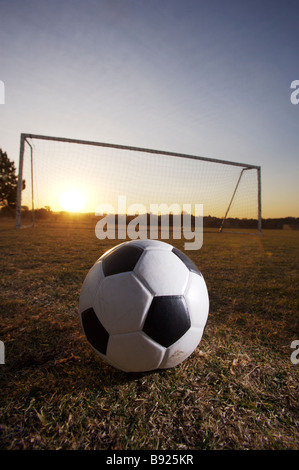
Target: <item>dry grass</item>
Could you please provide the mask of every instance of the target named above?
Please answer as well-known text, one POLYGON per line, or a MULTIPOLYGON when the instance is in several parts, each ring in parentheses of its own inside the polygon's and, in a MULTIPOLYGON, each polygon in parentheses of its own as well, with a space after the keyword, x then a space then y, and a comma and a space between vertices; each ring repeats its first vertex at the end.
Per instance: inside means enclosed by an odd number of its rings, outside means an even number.
MULTIPOLYGON (((38 226, 34 229, 17 231, 2 222, 0 229, 1 286, 0 299, 0 339, 5 342, 7 364, 0 366, 0 448, 5 449, 288 449, 299 449, 298 416, 298 366, 290 362, 292 340, 299 338, 298 317, 298 251, 299 232, 265 231, 262 237, 225 234, 206 234, 201 251, 188 253, 201 269, 208 285, 211 304, 209 319, 202 341, 190 358, 174 369, 143 374, 125 374, 106 365, 93 353, 82 333, 77 312, 77 307, 81 284, 88 269, 99 256, 115 243, 97 241, 92 227, 77 229, 72 225, 57 227, 38 226)), ((182 241, 174 241, 175 245, 182 249, 182 241)))

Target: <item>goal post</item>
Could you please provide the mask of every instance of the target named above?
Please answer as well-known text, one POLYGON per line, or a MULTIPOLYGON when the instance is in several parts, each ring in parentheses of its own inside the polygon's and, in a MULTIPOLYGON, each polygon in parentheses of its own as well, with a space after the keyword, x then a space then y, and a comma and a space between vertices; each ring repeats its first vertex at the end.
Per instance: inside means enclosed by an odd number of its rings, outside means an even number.
POLYGON ((235 197, 236 193, 241 181, 244 171, 255 169, 257 174, 257 229, 259 234, 261 234, 262 227, 261 220, 261 168, 259 167, 254 167, 249 166, 242 168, 235 187, 233 193, 226 211, 220 226, 219 231, 219 232, 223 232, 223 227, 228 216, 230 209, 235 197))
POLYGON ((176 203, 183 205, 203 204, 204 216, 204 229, 211 227, 220 232, 241 229, 242 233, 249 232, 261 233, 261 170, 260 166, 188 154, 123 145, 68 138, 22 133, 20 137, 20 147, 18 177, 16 215, 16 228, 20 228, 24 225, 23 220, 24 215, 34 224, 39 212, 46 207, 52 214, 68 210, 58 200, 65 189, 77 188, 85 195, 88 202, 83 211, 95 214, 98 204, 104 204, 116 207, 116 196, 127 196, 129 204, 140 203, 147 207, 152 203, 157 204, 165 203, 169 205, 176 203), (22 185, 24 178, 26 183, 25 191, 22 185))

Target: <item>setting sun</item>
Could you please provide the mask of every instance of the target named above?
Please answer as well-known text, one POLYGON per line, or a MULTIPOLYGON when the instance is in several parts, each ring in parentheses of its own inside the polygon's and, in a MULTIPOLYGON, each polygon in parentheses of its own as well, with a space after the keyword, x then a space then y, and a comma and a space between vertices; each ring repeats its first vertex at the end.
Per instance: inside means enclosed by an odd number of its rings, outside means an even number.
POLYGON ((69 189, 61 194, 60 199, 60 203, 62 208, 67 211, 70 212, 79 212, 84 208, 86 203, 86 199, 84 195, 79 191, 75 189, 69 189))

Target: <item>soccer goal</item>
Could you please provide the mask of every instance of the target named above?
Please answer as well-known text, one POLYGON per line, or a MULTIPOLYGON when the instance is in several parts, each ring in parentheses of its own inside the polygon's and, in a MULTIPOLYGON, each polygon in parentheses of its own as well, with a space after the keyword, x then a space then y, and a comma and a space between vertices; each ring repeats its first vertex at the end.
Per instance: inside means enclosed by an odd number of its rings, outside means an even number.
POLYGON ((261 233, 261 171, 260 166, 193 155, 114 144, 31 134, 21 134, 16 215, 16 228, 34 224, 38 218, 44 218, 49 214, 58 214, 77 212, 96 215, 98 206, 106 205, 108 209, 112 207, 117 209, 119 196, 126 197, 126 208, 144 206, 149 214, 154 206, 161 210, 166 209, 191 207, 191 214, 196 204, 203 204, 203 222, 204 230, 211 229, 221 232, 229 230, 247 233, 261 233), (25 179, 25 190, 22 186, 25 179))

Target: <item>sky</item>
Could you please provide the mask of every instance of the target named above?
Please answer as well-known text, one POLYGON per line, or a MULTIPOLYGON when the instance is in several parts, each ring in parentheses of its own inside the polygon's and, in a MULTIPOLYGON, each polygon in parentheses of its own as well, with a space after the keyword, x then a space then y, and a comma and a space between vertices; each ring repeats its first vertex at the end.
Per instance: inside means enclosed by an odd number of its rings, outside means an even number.
POLYGON ((262 214, 264 218, 290 216, 299 217, 299 105, 291 102, 291 83, 299 78, 299 26, 298 1, 294 0, 208 0, 0 0, 0 78, 5 88, 5 103, 0 105, 0 146, 18 166, 20 132, 97 141, 172 151, 258 165, 262 168, 262 214))

